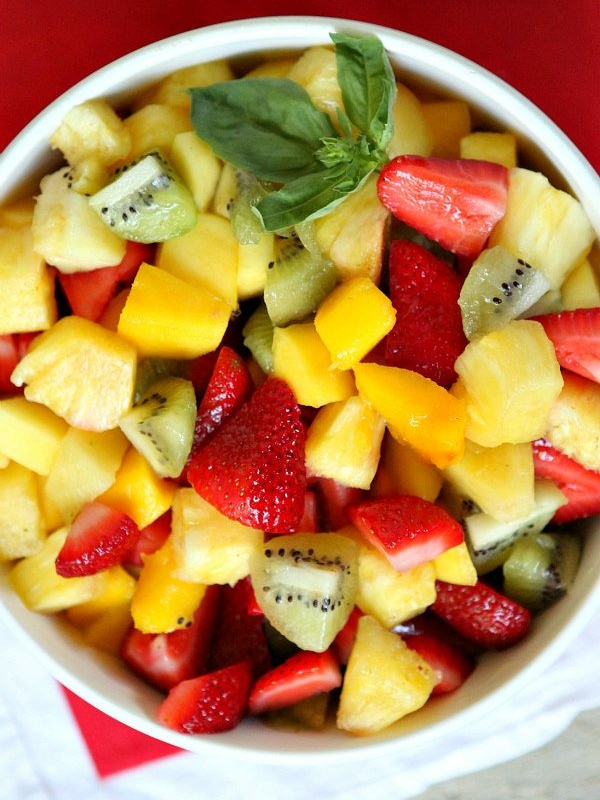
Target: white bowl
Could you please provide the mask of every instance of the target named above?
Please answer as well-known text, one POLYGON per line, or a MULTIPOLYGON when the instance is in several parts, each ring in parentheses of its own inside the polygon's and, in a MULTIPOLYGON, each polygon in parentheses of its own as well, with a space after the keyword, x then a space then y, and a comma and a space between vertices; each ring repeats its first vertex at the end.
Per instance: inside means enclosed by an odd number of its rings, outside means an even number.
MULTIPOLYGON (((189 736, 171 731, 154 721, 159 695, 134 677, 117 661, 79 645, 60 619, 29 613, 6 583, 6 570, 0 572, 0 615, 60 682, 98 709, 138 730, 192 752, 209 753, 215 747, 236 756, 269 761, 341 759, 393 752, 447 736, 476 718, 493 713, 493 709, 545 669, 563 652, 600 605, 600 532, 596 520, 586 525, 595 535, 587 536, 582 564, 572 591, 533 622, 529 637, 513 649, 484 657, 473 675, 459 690, 428 703, 426 707, 374 738, 355 738, 333 729, 320 732, 288 733, 271 729, 257 720, 248 720, 233 731, 215 736, 189 736)), ((583 204, 596 231, 600 234, 600 180, 592 167, 561 131, 535 106, 497 77, 453 52, 413 36, 382 27, 335 18, 307 17, 276 17, 224 23, 175 36, 136 51, 99 70, 66 92, 33 120, 0 156, 0 203, 26 190, 35 191, 38 179, 56 160, 46 141, 69 108, 85 99, 104 96, 119 104, 169 72, 191 64, 222 58, 242 59, 251 65, 262 52, 277 53, 329 42, 329 32, 373 33, 380 37, 400 78, 410 84, 425 86, 445 95, 463 97, 470 105, 476 122, 516 133, 525 163, 543 171, 555 185, 573 192, 583 204)))

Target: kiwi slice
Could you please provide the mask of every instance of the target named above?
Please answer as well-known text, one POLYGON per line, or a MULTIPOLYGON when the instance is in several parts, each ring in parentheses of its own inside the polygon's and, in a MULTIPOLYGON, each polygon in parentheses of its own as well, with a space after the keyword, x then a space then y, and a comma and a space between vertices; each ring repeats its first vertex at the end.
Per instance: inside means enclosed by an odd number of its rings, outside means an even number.
POLYGON ((506 522, 499 521, 488 514, 481 512, 465 516, 464 521, 467 544, 478 574, 484 574, 503 564, 509 556, 516 542, 526 535, 541 532, 550 521, 557 509, 566 502, 564 495, 552 481, 538 479, 535 483, 534 494, 535 506, 531 513, 523 518, 506 522))
POLYGON ((354 605, 358 582, 357 547, 352 540, 339 534, 331 533, 298 533, 273 538, 263 546, 251 564, 251 582, 258 602, 270 624, 285 637, 300 648, 317 652, 326 650, 347 620, 354 605))
POLYGON ((313 313, 338 282, 338 274, 334 264, 321 253, 307 247, 297 238, 278 239, 276 258, 272 267, 268 270, 264 292, 264 299, 269 316, 274 326, 282 326, 301 321, 313 313))
POLYGON ((504 592, 513 599, 533 611, 541 610, 555 601, 569 590, 575 578, 581 558, 582 545, 580 537, 572 532, 549 532, 525 536, 515 545, 503 566, 504 592))
POLYGON ((269 374, 273 367, 273 355, 272 348, 274 328, 264 303, 260 303, 247 320, 242 330, 243 341, 257 363, 265 374, 269 374))
POLYGON ((148 462, 159 476, 174 478, 179 476, 184 467, 192 445, 197 406, 193 384, 189 380, 174 376, 169 376, 152 383, 130 410, 120 421, 119 426, 131 443, 148 462))
POLYGON ((147 391, 150 386, 160 379, 170 376, 186 377, 187 371, 186 362, 174 359, 155 357, 142 358, 138 363, 136 373, 136 380, 134 390, 134 403, 138 403, 147 391))
POLYGON ((160 242, 187 233, 195 224, 197 217, 197 208, 192 194, 160 151, 153 151, 119 170, 109 184, 91 196, 89 200, 90 205, 107 225, 122 238, 144 243, 160 242))
POLYGON ((484 250, 473 263, 464 281, 459 298, 464 331, 468 339, 472 340, 492 331, 502 328, 512 320, 521 316, 550 289, 549 281, 543 273, 521 259, 516 257, 500 245, 484 250))
POLYGON ((253 210, 258 201, 267 194, 267 190, 253 174, 244 170, 237 169, 235 173, 236 194, 230 206, 229 211, 233 232, 238 241, 243 244, 256 244, 265 232, 261 219, 253 210))

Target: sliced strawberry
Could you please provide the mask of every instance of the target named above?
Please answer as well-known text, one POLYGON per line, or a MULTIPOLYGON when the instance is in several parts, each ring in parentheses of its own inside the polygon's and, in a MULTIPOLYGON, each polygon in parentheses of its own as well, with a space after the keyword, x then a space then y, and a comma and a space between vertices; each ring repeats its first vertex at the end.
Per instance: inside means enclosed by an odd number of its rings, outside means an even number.
POLYGON ((355 639, 359 619, 364 614, 356 605, 352 610, 345 624, 336 636, 331 646, 334 653, 337 659, 340 664, 347 664, 355 639))
POLYGON ((316 492, 312 489, 307 489, 305 493, 305 498, 303 515, 298 525, 298 530, 304 532, 318 532, 320 529, 318 502, 316 492))
POLYGON ((300 651, 291 656, 258 679, 251 688, 248 700, 248 713, 258 715, 286 707, 316 694, 330 691, 339 687, 342 681, 341 672, 337 661, 331 650, 320 653, 300 651))
POLYGON ((16 393, 22 391, 15 386, 11 380, 11 375, 17 364, 25 354, 30 343, 37 334, 37 333, 22 333, 6 334, 0 335, 0 394, 7 393, 16 393))
POLYGON ((409 648, 419 653, 432 667, 438 676, 438 680, 432 692, 433 695, 442 694, 452 691, 461 686, 473 671, 475 664, 473 657, 462 649, 441 637, 434 634, 422 631, 418 631, 415 635, 402 636, 405 642, 409 648))
POLYGON ((554 345, 558 362, 562 367, 594 381, 600 382, 600 308, 581 308, 574 310, 532 317, 543 325, 547 335, 554 345))
POLYGON ((216 622, 221 586, 214 585, 207 588, 190 626, 167 633, 151 634, 132 628, 125 637, 120 648, 120 655, 129 668, 150 684, 163 691, 168 691, 180 682, 197 676, 207 671, 211 644, 216 622))
POLYGON ((415 155, 401 155, 391 160, 381 171, 378 181, 378 194, 382 203, 396 217, 446 249, 462 256, 472 257, 481 252, 492 229, 505 213, 508 189, 508 170, 501 165, 479 160, 430 158, 415 155))
POLYGON ((249 689, 251 682, 251 669, 246 661, 178 683, 169 693, 158 709, 157 718, 164 725, 179 732, 191 734, 213 734, 231 730, 239 724, 245 715, 249 689))
POLYGON ((503 649, 520 641, 528 632, 531 616, 529 611, 519 604, 493 589, 481 581, 472 586, 457 585, 438 581, 436 585, 437 593, 436 599, 430 609, 468 640, 486 649, 503 649))
POLYGON ((282 380, 270 376, 253 394, 250 400, 218 427, 192 459, 188 472, 188 480, 200 495, 227 516, 248 526, 274 533, 290 533, 296 530, 303 514, 306 485, 305 457, 304 450, 305 435, 300 416, 300 408, 291 390, 282 380))
POLYGON ((441 507, 414 495, 404 494, 397 494, 366 500, 351 507, 349 511, 352 521, 365 537, 371 543, 387 558, 397 571, 401 572, 411 569, 436 557, 446 550, 459 544, 464 541, 464 532, 462 526, 441 507))
POLYGON ((139 528, 129 516, 98 501, 86 503, 72 522, 65 541, 56 559, 56 572, 63 577, 83 576, 93 574, 122 562, 137 540, 140 534, 139 528))
POLYGON ((110 267, 102 267, 91 271, 70 273, 68 274, 57 272, 58 280, 73 313, 79 316, 95 321, 99 318, 109 302, 123 286, 131 282, 140 264, 145 261, 153 261, 154 246, 135 242, 127 241, 125 254, 120 264, 110 267))
POLYGON ((171 510, 169 510, 151 523, 141 529, 139 537, 130 552, 125 556, 124 561, 133 567, 142 567, 142 555, 149 555, 157 551, 165 542, 171 531, 171 510))
POLYGON ((332 531, 339 530, 350 522, 350 518, 348 514, 348 509, 351 504, 359 502, 363 499, 366 493, 361 489, 347 486, 330 478, 319 477, 311 480, 318 500, 321 525, 325 530, 332 531))
POLYGON ((536 477, 553 481, 563 493, 567 499, 567 503, 557 510, 553 518, 554 523, 564 523, 588 517, 600 513, 600 473, 586 468, 553 446, 543 438, 533 442, 534 469, 536 477))
POLYGON ((418 243, 404 240, 396 240, 391 243, 389 258, 389 290, 390 298, 397 312, 396 323, 385 339, 385 364, 413 370, 448 388, 457 378, 454 363, 468 343, 464 333, 461 312, 458 302, 462 283, 460 278, 450 265, 418 243))

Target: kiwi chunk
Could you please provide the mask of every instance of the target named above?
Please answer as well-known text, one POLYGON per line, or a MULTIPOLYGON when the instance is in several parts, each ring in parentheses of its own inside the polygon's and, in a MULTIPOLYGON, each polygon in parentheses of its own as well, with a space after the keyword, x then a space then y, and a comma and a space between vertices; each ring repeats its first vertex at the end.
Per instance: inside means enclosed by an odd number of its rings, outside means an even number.
POLYGON ((273 366, 273 352, 272 348, 274 328, 264 303, 260 303, 247 320, 242 331, 244 344, 248 349, 257 363, 265 374, 269 374, 272 370, 273 366))
POLYGON ((144 456, 159 476, 174 478, 179 476, 184 467, 192 445, 197 406, 193 384, 189 380, 175 376, 163 377, 151 385, 120 421, 120 428, 140 454, 144 456))
POLYGON ((347 537, 333 533, 299 533, 277 537, 266 543, 251 565, 251 581, 257 600, 270 624, 285 637, 300 648, 317 652, 326 650, 345 623, 354 605, 358 576, 356 544, 347 537))
POLYGON ((575 578, 581 558, 581 538, 573 532, 549 532, 525 536, 515 545, 503 566, 504 590, 508 596, 533 611, 541 610, 555 601, 569 590, 575 578))
POLYGON ((267 191, 253 174, 237 168, 235 175, 236 185, 236 194, 229 210, 233 232, 238 241, 243 244, 256 244, 264 233, 264 227, 260 218, 253 210, 258 201, 267 194, 267 191))
POLYGON ((463 284, 459 298, 464 331, 468 339, 472 340, 492 331, 502 328, 510 322, 526 313, 550 288, 550 283, 544 273, 517 257, 501 246, 496 246, 485 250, 480 254, 471 267, 463 284))
POLYGON ((173 168, 159 151, 154 151, 129 165, 120 168, 111 182, 90 197, 89 204, 105 223, 119 236, 126 239, 144 243, 158 242, 182 235, 191 230, 197 220, 197 209, 193 196, 173 168))

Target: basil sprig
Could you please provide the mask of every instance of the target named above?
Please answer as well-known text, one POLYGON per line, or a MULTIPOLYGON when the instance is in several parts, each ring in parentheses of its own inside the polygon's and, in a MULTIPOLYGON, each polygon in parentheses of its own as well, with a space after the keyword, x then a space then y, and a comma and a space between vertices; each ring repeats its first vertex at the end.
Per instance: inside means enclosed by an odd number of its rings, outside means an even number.
POLYGON ((341 34, 331 34, 335 49, 338 80, 341 90, 344 109, 338 109, 336 128, 326 113, 316 108, 305 90, 291 80, 270 78, 241 79, 189 90, 192 102, 191 119, 197 134, 225 161, 253 173, 258 179, 281 186, 257 202, 255 209, 267 231, 279 231, 325 214, 363 184, 370 174, 388 160, 386 149, 393 133, 392 112, 396 88, 393 72, 381 41, 373 36, 358 37, 341 34))

